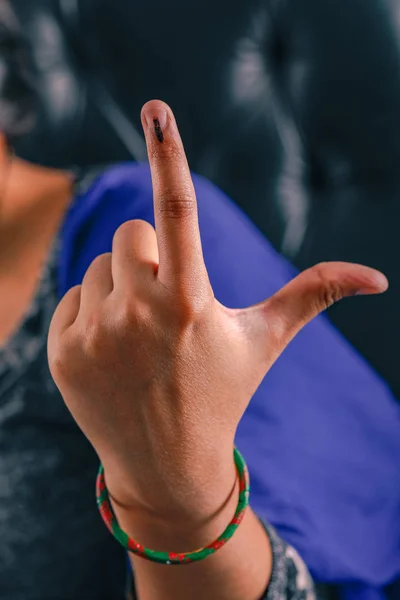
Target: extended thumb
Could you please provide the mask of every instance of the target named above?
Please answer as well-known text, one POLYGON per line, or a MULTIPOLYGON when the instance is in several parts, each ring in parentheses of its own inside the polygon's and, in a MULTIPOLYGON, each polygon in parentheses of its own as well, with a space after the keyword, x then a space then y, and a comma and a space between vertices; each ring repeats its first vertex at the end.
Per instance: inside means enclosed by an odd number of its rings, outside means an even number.
MULTIPOLYGON (((244 311, 248 319, 259 325, 262 320, 267 328, 267 341, 270 348, 271 344, 277 354, 280 354, 289 341, 311 320, 334 303, 347 296, 383 293, 388 287, 388 282, 385 276, 380 272, 368 267, 356 264, 341 262, 326 262, 314 266, 301 273, 270 298, 263 302, 244 311)), ((263 333, 265 337, 265 327, 263 333)))

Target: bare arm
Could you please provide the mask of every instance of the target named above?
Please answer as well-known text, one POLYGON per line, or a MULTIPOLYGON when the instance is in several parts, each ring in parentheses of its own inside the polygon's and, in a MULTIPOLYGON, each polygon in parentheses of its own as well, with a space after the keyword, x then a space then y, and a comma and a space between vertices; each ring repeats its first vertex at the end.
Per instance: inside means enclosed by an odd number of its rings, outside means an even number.
MULTIPOLYGON (((180 567, 159 565, 131 555, 132 566, 135 574, 136 592, 140 600, 201 600, 205 598, 223 600, 260 600, 266 591, 270 579, 272 564, 271 547, 265 529, 250 507, 236 533, 226 545, 208 558, 197 563, 180 567)), ((145 514, 143 510, 131 511, 113 503, 116 516, 123 529, 148 547, 167 551, 186 552, 206 545, 218 537, 232 518, 236 507, 238 494, 236 485, 233 494, 229 494, 228 501, 208 518, 204 517, 196 520, 195 515, 187 521, 161 519, 157 515, 145 514)))
MULTIPOLYGON (((57 309, 50 327, 48 350, 51 372, 73 416, 94 447, 104 467, 106 481, 120 525, 142 545, 169 552, 192 551, 217 539, 231 519, 237 499, 233 451, 236 430, 253 394, 276 359, 302 327, 333 302, 347 295, 377 293, 386 290, 388 280, 381 274, 364 266, 341 263, 320 264, 300 274, 272 297, 253 307, 231 310, 216 301, 203 258, 196 203, 190 172, 173 114, 165 104, 154 100, 145 106, 142 113, 152 175, 156 229, 142 221, 127 222, 118 229, 114 237, 112 253, 99 256, 87 270, 82 285, 69 290, 57 309)), ((271 572, 272 555, 270 541, 250 509, 232 539, 213 555, 195 565, 161 566, 133 558, 139 600, 259 600, 267 589, 274 590, 271 572)), ((273 600, 293 600, 286 585, 273 600)))

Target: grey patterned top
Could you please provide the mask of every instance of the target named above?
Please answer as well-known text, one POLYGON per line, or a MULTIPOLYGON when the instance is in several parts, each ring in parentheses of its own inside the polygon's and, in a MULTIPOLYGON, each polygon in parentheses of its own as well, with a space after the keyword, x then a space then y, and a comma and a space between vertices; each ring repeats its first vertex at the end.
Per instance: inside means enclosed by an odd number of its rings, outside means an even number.
POLYGON ((263 600, 316 600, 316 596, 312 581, 304 564, 297 552, 292 547, 287 545, 277 534, 273 528, 267 526, 266 528, 270 539, 273 555, 273 569, 269 585, 263 600))
MULTIPOLYGON (((50 375, 47 362, 46 344, 48 327, 57 302, 56 276, 59 242, 57 237, 44 269, 33 301, 19 328, 0 352, 0 598, 6 600, 123 600, 126 596, 126 557, 123 550, 111 537, 98 515, 94 495, 94 485, 98 464, 96 455, 68 412, 50 375)), ((268 529, 273 549, 274 563, 272 578, 264 600, 315 600, 313 588, 305 567, 295 551, 284 544, 272 529, 268 529)))

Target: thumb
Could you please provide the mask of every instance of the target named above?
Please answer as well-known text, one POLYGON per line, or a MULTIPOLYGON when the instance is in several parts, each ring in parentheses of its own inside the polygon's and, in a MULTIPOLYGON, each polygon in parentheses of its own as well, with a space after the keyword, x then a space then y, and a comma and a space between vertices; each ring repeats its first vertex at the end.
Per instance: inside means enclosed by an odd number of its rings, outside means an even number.
POLYGON ((301 273, 270 298, 262 303, 245 310, 247 323, 251 320, 258 331, 256 335, 260 339, 260 320, 267 328, 267 339, 265 339, 265 326, 262 336, 268 347, 275 354, 275 358, 279 355, 294 336, 313 318, 339 300, 347 296, 376 294, 384 292, 388 287, 388 281, 382 273, 366 266, 342 262, 328 262, 319 264, 301 273))

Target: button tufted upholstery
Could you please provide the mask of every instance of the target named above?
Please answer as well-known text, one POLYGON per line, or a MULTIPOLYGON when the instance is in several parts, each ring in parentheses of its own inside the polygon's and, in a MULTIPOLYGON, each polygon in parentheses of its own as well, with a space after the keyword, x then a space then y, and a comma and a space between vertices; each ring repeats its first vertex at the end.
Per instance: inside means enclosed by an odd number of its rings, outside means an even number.
POLYGON ((400 395, 400 374, 397 351, 399 328, 400 275, 397 258, 400 181, 400 0, 262 0, 151 0, 34 0, 12 0, 31 42, 40 79, 41 113, 36 130, 20 150, 27 158, 59 166, 145 157, 138 116, 142 103, 155 96, 164 99, 175 109, 192 168, 215 182, 240 204, 280 251, 302 269, 318 261, 335 259, 363 262, 383 270, 390 277, 391 289, 385 296, 340 303, 329 312, 332 320, 400 395))

